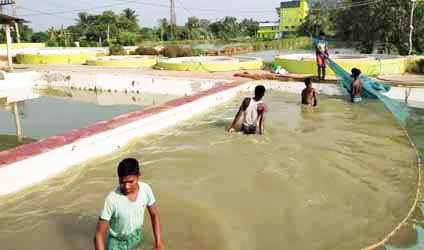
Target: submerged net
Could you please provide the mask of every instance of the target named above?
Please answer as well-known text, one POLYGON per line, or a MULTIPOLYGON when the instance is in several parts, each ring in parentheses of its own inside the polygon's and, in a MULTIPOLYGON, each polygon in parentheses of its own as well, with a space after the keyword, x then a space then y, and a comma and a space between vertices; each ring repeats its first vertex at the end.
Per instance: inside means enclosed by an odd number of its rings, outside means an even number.
MULTIPOLYGON (((362 97, 374 99, 378 99, 382 101, 387 109, 391 112, 400 124, 404 127, 406 126, 406 122, 410 112, 408 106, 405 104, 396 100, 394 100, 384 95, 384 94, 390 90, 390 86, 380 83, 370 78, 365 75, 361 75, 360 78, 363 82, 363 86, 362 97)), ((341 80, 340 79, 339 83, 349 94, 351 91, 351 86, 352 78, 350 74, 332 60, 327 57, 326 61, 329 66, 341 80)))
MULTIPOLYGON (((421 165, 421 159, 424 160, 424 109, 408 107, 405 103, 387 97, 384 93, 390 92, 390 86, 378 82, 370 78, 365 75, 361 75, 360 78, 363 83, 363 87, 362 96, 366 98, 378 99, 383 102, 385 107, 391 112, 399 123, 404 128, 410 142, 416 151, 417 155, 418 178, 417 182, 418 184, 416 196, 414 204, 408 214, 400 224, 382 240, 363 249, 370 250, 383 246, 387 250, 414 249, 423 249, 424 243, 424 228, 419 226, 416 228, 418 241, 417 244, 408 248, 400 248, 387 244, 391 237, 398 232, 403 225, 409 220, 413 214, 417 205, 421 205, 421 210, 424 211, 424 202, 418 203, 421 191, 421 173, 420 169, 421 165)), ((326 61, 329 66, 341 80, 338 82, 346 92, 351 93, 352 76, 332 60, 327 57, 326 61)))

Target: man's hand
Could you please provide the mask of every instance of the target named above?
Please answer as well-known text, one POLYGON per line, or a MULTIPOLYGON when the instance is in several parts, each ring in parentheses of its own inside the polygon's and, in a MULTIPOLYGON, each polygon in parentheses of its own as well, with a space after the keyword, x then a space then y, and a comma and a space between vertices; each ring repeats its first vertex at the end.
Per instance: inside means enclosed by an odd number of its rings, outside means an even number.
POLYGON ((236 131, 234 127, 230 127, 228 130, 229 133, 235 133, 236 131))
POLYGON ((159 242, 155 245, 154 250, 164 250, 165 249, 164 245, 162 241, 159 242))

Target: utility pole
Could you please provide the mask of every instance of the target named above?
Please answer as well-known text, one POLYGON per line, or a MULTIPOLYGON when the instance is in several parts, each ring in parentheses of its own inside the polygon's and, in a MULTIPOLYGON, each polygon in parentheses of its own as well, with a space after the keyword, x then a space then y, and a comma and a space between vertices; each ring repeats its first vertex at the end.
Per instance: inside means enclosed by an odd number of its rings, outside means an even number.
MULTIPOLYGON (((15 28, 16 36, 17 43, 20 43, 21 38, 20 40, 19 24, 16 21, 14 24, 15 28)), ((12 9, 12 15, 15 17, 17 17, 17 13, 16 0, 13 0, 12 9)))
MULTIPOLYGON (((4 25, 6 36, 6 46, 7 50, 8 66, 9 70, 12 71, 13 69, 13 63, 12 48, 11 29, 10 25, 13 23, 10 23, 12 22, 4 24, 4 25)), ((16 4, 15 3, 15 0, 0 0, 0 13, 3 13, 3 6, 12 5, 16 4)))
POLYGON ((177 23, 176 22, 176 17, 175 4, 175 0, 170 0, 170 16, 171 34, 171 40, 174 40, 175 36, 177 23))
POLYGON ((412 53, 413 45, 413 41, 412 39, 414 27, 413 25, 414 17, 414 11, 416 7, 416 0, 411 0, 412 7, 411 8, 410 26, 409 43, 409 51, 408 55, 411 55, 412 53))
POLYGON ((107 40, 109 46, 110 44, 110 24, 108 24, 107 29, 107 40))

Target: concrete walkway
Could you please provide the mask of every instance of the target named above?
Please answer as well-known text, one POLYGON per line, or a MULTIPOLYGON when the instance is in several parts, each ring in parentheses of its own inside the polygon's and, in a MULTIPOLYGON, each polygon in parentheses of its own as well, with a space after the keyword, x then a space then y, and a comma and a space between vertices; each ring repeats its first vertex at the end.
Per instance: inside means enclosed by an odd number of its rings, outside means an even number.
POLYGON ((377 79, 384 82, 389 84, 401 86, 405 86, 424 87, 424 74, 406 74, 402 75, 389 75, 379 76, 377 79))

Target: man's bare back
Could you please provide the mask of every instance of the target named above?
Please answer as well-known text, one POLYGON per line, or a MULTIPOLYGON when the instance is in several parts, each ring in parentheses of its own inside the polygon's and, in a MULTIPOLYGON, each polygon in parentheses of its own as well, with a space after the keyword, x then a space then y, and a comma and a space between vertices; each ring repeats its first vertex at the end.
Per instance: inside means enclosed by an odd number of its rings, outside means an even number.
POLYGON ((302 92, 302 104, 304 105, 313 106, 317 106, 317 96, 316 91, 314 88, 306 87, 302 92))

